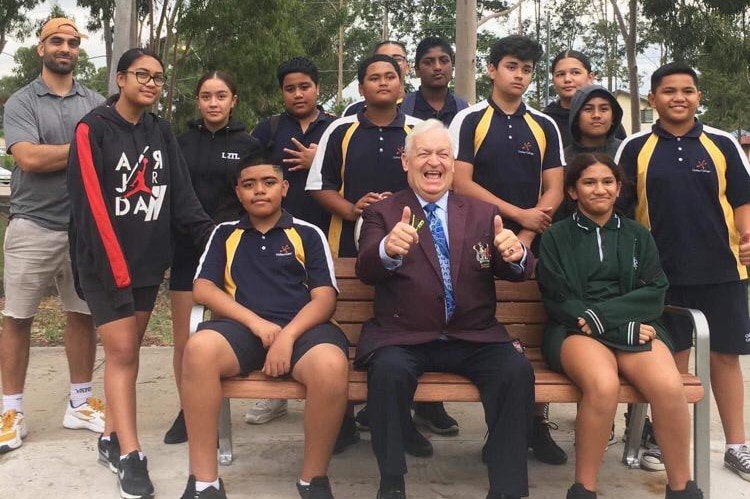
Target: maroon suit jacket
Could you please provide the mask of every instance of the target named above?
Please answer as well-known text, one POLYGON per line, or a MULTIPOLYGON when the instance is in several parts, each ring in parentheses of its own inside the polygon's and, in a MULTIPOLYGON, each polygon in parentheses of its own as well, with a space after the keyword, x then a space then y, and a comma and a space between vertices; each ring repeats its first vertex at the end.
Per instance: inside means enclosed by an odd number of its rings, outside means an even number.
POLYGON ((361 363, 373 352, 382 346, 420 344, 436 340, 441 336, 475 342, 499 343, 512 340, 504 326, 495 320, 496 302, 494 277, 520 282, 530 277, 534 267, 534 258, 529 250, 524 272, 504 262, 494 247, 494 216, 499 213, 496 207, 482 201, 450 193, 448 199, 448 232, 451 263, 451 274, 456 306, 450 322, 445 321, 444 289, 436 250, 423 209, 412 190, 405 190, 364 209, 359 251, 356 267, 357 275, 365 284, 375 285, 374 318, 364 323, 357 347, 355 361, 361 363), (426 221, 419 231, 419 241, 403 259, 402 266, 392 271, 386 270, 379 256, 379 243, 401 219, 404 206, 409 206, 416 219, 426 221))

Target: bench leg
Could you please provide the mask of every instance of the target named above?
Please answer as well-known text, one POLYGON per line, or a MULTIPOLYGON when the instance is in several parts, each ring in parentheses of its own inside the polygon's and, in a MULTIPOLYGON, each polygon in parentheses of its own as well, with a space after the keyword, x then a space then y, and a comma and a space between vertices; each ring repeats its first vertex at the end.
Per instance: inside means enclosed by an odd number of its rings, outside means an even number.
POLYGON ((231 419, 230 398, 224 398, 222 402, 219 418, 218 428, 219 450, 219 464, 223 466, 228 466, 232 464, 233 458, 232 436, 231 429, 231 419))
POLYGON ((622 460, 623 464, 630 468, 640 468, 639 452, 648 404, 642 403, 632 404, 632 409, 630 413, 626 439, 622 460))

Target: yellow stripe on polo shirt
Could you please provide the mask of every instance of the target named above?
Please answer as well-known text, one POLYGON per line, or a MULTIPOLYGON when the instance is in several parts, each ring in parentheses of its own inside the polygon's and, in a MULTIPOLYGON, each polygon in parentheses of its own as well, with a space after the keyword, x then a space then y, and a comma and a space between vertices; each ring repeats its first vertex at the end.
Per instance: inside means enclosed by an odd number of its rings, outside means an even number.
POLYGON ((294 251, 295 257, 300 264, 305 268, 305 254, 303 245, 302 240, 299 234, 295 228, 291 227, 283 230, 293 247, 294 251))
POLYGON ((474 135, 474 157, 476 155, 483 142, 488 134, 492 118, 494 113, 494 109, 490 106, 488 106, 482 116, 475 130, 474 135))
POLYGON ((737 271, 740 279, 748 279, 747 268, 739 263, 739 244, 740 236, 734 221, 734 211, 726 196, 726 179, 727 165, 726 158, 719 148, 705 133, 701 133, 699 139, 702 145, 710 156, 715 168, 716 172, 718 187, 717 198, 720 204, 726 226, 729 245, 737 263, 737 271))
MULTIPOLYGON (((343 221, 338 215, 332 214, 328 232, 328 243, 334 258, 338 256, 340 240, 342 231, 343 221)), ((345 133, 342 142, 342 162, 340 170, 341 187, 338 192, 344 198, 345 173, 346 169, 346 160, 349 144, 354 133, 359 125, 359 120, 355 120, 349 127, 345 133)))
POLYGON ((544 131, 537 121, 528 112, 524 114, 524 119, 531 131, 534 136, 540 152, 540 164, 543 164, 546 151, 547 142, 546 137, 544 131))
POLYGON ((636 220, 650 230, 651 228, 648 207, 648 203, 646 183, 650 161, 658 141, 657 135, 652 133, 646 141, 640 151, 637 158, 636 189, 637 200, 635 216, 636 220))
POLYGON ((225 243, 226 253, 226 262, 224 280, 224 287, 227 293, 234 298, 235 298, 237 286, 231 274, 232 264, 244 230, 237 228, 230 234, 225 243))

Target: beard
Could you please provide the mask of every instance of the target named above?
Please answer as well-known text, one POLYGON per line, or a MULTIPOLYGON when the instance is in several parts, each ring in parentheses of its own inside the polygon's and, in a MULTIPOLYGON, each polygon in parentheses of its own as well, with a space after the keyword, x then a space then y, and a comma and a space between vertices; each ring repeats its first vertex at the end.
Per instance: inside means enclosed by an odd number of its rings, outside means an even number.
POLYGON ((71 55, 69 61, 64 62, 56 60, 54 55, 45 54, 43 58, 43 64, 46 69, 53 73, 61 75, 67 75, 73 72, 77 62, 77 56, 71 55))

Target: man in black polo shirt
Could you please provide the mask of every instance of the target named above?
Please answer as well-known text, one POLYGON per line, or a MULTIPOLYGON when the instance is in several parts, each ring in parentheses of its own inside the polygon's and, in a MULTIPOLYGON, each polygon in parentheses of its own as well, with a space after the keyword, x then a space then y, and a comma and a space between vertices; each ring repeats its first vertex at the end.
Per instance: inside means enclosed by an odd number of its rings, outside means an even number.
POLYGON ((447 41, 439 37, 428 37, 419 42, 416 50, 415 65, 417 74, 420 78, 421 83, 418 91, 407 93, 400 107, 404 113, 423 120, 435 117, 448 127, 458 112, 468 107, 468 103, 463 99, 454 95, 448 88, 453 75, 453 66, 455 59, 455 55, 451 46, 447 41))
POLYGON ((389 56, 377 54, 366 59, 359 65, 358 72, 360 92, 365 98, 366 107, 355 115, 340 118, 332 123, 321 139, 308 179, 306 189, 332 216, 327 232, 329 245, 334 256, 343 257, 353 257, 357 255, 354 238, 355 222, 365 207, 407 187, 406 176, 401 166, 400 156, 404 146, 406 135, 419 120, 405 115, 398 109, 397 100, 401 92, 400 70, 396 61, 389 56))
POLYGON ((285 111, 279 114, 263 120, 253 129, 251 135, 267 145, 272 163, 284 166, 284 177, 289 183, 289 189, 282 206, 294 216, 301 218, 325 230, 331 218, 305 191, 308 174, 319 142, 324 131, 337 118, 325 112, 317 102, 319 94, 319 72, 313 61, 305 57, 295 57, 280 64, 277 70, 277 77, 284 101, 285 111))
MULTIPOLYGON (((331 217, 305 190, 309 170, 322 135, 328 126, 335 120, 335 116, 326 113, 317 102, 319 94, 319 72, 313 61, 306 57, 295 57, 280 64, 277 69, 277 77, 284 101, 285 111, 262 120, 253 130, 251 135, 266 145, 271 162, 283 166, 285 178, 290 185, 282 204, 285 210, 294 216, 313 224, 326 231, 331 217)), ((279 399, 260 399, 245 413, 245 421, 249 424, 264 424, 287 413, 287 401, 279 399)))
MULTIPOLYGON (((456 149, 454 188, 457 193, 474 197, 497 206, 506 227, 517 233, 524 245, 534 251, 539 234, 551 224, 553 215, 563 199, 563 152, 559 131, 553 119, 525 105, 522 98, 531 81, 535 65, 542 54, 542 48, 536 41, 524 36, 512 35, 494 42, 489 56, 488 73, 493 82, 492 92, 489 98, 460 112, 452 122, 450 130, 456 149)), ((567 455, 550 436, 545 404, 538 404, 531 442, 535 457, 545 463, 559 465, 567 462, 567 455)))
POLYGON ((280 206, 288 187, 280 167, 272 164, 263 154, 256 153, 242 160, 238 166, 237 195, 247 213, 239 220, 221 224, 215 228, 198 267, 194 284, 194 298, 221 318, 201 323, 186 345, 183 360, 184 368, 181 389, 188 432, 191 474, 183 497, 226 499, 223 484, 218 477, 216 456, 217 424, 222 397, 220 379, 261 369, 267 375, 275 377, 288 374, 305 386, 307 394, 304 414, 305 448, 297 489, 302 499, 333 499, 327 474, 332 449, 347 403, 348 377, 348 342, 343 332, 331 322, 336 305, 337 290, 330 253, 323 234, 317 227, 293 217, 280 206))

